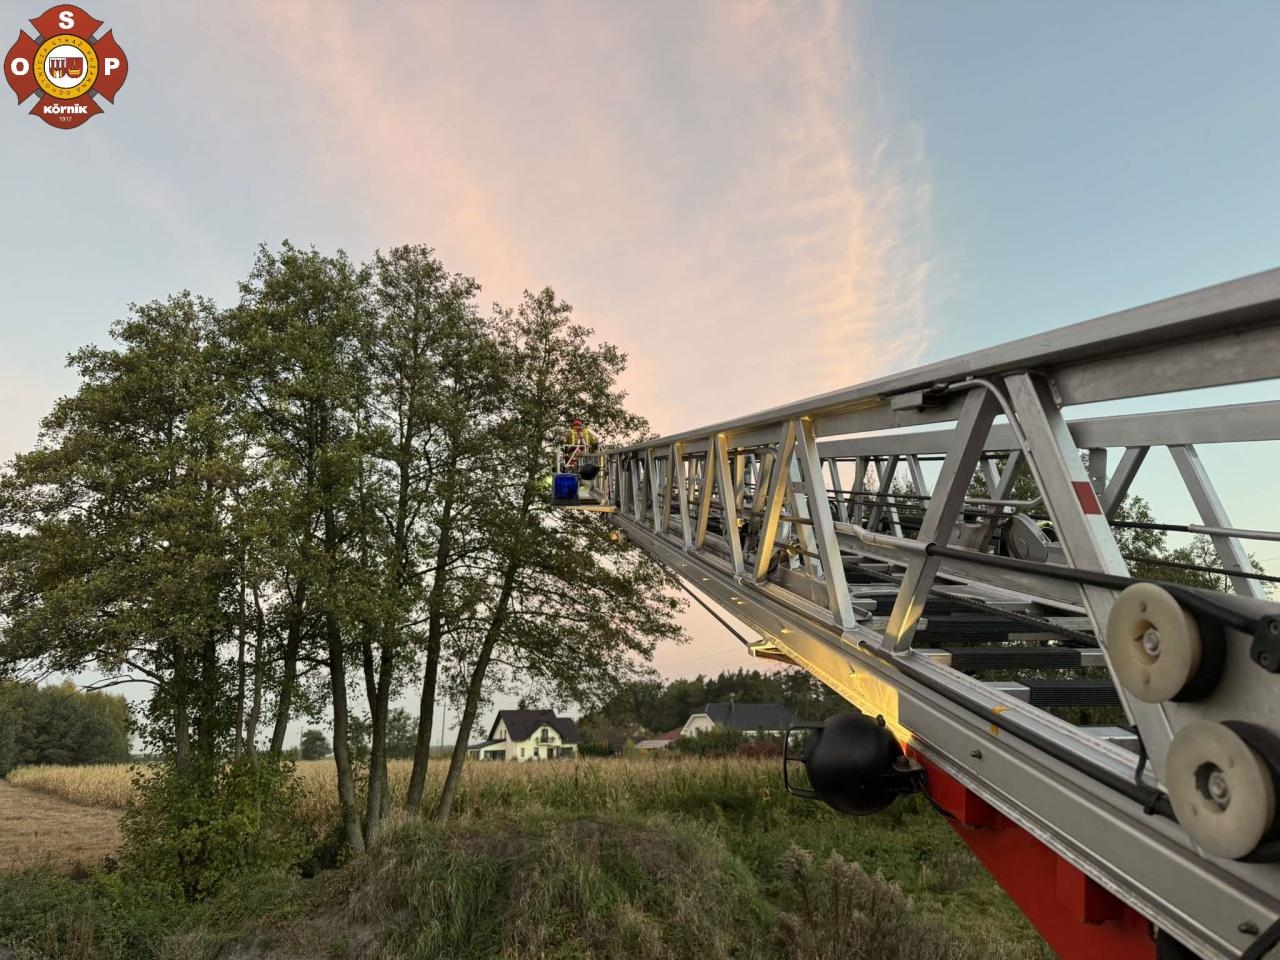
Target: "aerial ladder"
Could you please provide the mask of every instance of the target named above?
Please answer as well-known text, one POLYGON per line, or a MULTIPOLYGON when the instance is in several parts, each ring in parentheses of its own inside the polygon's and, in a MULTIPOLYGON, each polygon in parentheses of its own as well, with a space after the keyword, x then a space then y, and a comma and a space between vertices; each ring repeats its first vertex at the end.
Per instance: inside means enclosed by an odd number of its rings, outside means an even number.
POLYGON ((784 768, 793 789, 853 814, 877 811, 902 792, 923 791, 1064 960, 1280 958, 1280 608, 1249 554, 1280 533, 1234 527, 1200 454, 1214 444, 1262 457, 1245 468, 1260 501, 1276 497, 1266 478, 1279 468, 1280 400, 1222 403, 1228 387, 1280 378, 1280 269, 1034 336, 729 421, 604 452, 604 507, 619 533, 672 568, 702 602, 717 605, 756 634, 741 636, 753 655, 802 667, 847 699, 856 710, 790 738, 784 768), (1222 574, 1229 593, 1134 577, 1116 533, 1145 527, 1209 537, 1218 563, 1183 565, 1222 574), (1136 476, 1157 448, 1166 449, 1199 517, 1192 524, 1127 523, 1117 516, 1136 476), (1074 409, 1113 400, 1150 411, 1077 416, 1074 409), (1015 480, 1028 469, 1036 495, 1016 498, 1015 480))

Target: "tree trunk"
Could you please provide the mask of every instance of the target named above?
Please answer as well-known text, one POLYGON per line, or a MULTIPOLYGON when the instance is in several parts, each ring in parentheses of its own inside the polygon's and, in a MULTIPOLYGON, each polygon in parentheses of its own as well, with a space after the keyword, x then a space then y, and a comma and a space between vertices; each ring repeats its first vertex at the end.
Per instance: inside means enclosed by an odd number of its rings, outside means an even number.
POLYGON ((283 672, 277 704, 275 722, 270 749, 272 756, 278 758, 283 752, 288 723, 290 719, 292 698, 296 684, 297 662, 301 644, 305 611, 306 583, 300 582, 291 607, 290 621, 283 654, 283 672))
POLYGON ((179 645, 174 654, 173 688, 174 748, 176 760, 180 763, 186 761, 190 754, 190 740, 188 706, 188 692, 190 685, 190 679, 187 675, 186 664, 186 651, 179 645))
POLYGON ((385 785, 388 778, 386 744, 387 718, 391 677, 386 676, 387 646, 383 645, 378 659, 382 665, 380 670, 375 664, 374 648, 371 640, 365 639, 362 643, 362 658, 366 689, 366 698, 370 712, 369 803, 377 802, 376 818, 366 810, 366 841, 370 831, 375 829, 376 820, 385 815, 387 806, 385 785), (383 692, 385 687, 386 699, 383 692))
POLYGON ((448 819, 466 758, 468 737, 476 718, 485 675, 496 639, 492 623, 487 633, 469 683, 463 711, 440 798, 433 816, 435 822, 443 824, 448 819))
POLYGON ((219 730, 217 698, 222 688, 218 675, 218 638, 210 631, 202 641, 201 650, 197 700, 198 710, 195 720, 195 749, 203 758, 216 756, 219 730))
POLYGON ((370 701, 372 720, 372 739, 369 769, 369 786, 365 822, 365 840, 367 846, 372 846, 377 836, 381 822, 388 809, 388 789, 387 732, 390 697, 393 681, 395 657, 394 650, 384 646, 381 655, 374 699, 370 701))
POLYGON ((426 662, 420 700, 420 710, 413 764, 405 808, 411 813, 417 813, 422 806, 429 765, 431 740, 433 731, 433 716, 440 658, 440 643, 438 637, 433 643, 429 637, 426 662))
POLYGON ((444 618, 443 606, 446 594, 447 569, 452 552, 453 496, 449 493, 443 503, 435 561, 434 578, 428 602, 427 656, 420 699, 420 709, 414 760, 405 809, 415 814, 422 806, 429 764, 435 700, 442 641, 444 618))
POLYGON ((233 752, 233 760, 239 761, 244 748, 244 734, 247 688, 246 660, 247 602, 247 592, 242 558, 240 579, 239 602, 237 666, 237 687, 233 752))
POLYGON ((245 740, 246 753, 252 762, 257 756, 257 736, 262 710, 264 679, 264 668, 263 651, 266 640, 265 618, 256 584, 253 589, 255 613, 255 635, 252 700, 246 725, 245 740))
POLYGON ((365 848, 357 804, 349 741, 349 717, 345 655, 339 626, 335 617, 331 612, 326 615, 326 628, 334 719, 334 734, 333 747, 342 820, 346 840, 353 853, 363 853, 365 848))
POLYGON ((517 575, 524 561, 524 540, 527 532, 525 528, 536 492, 536 482, 540 467, 539 457, 533 455, 526 466, 522 503, 514 520, 516 530, 504 574, 499 596, 468 686, 464 711, 441 796, 433 818, 438 824, 447 821, 466 757, 467 740, 475 720, 482 691, 484 678, 493 651, 505 625, 517 575))
POLYGON ((519 564, 517 548, 505 571, 500 594, 484 638, 478 658, 469 682, 463 712, 440 799, 433 817, 436 823, 444 823, 448 819, 466 758, 467 741, 475 721, 482 692, 484 679, 493 651, 505 625, 510 601, 519 564))

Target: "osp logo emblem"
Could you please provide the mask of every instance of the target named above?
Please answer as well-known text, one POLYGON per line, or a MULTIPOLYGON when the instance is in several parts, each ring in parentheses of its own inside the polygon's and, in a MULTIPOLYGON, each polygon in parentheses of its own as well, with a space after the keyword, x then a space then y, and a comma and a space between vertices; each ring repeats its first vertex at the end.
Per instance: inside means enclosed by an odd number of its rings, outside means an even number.
POLYGON ((34 39, 23 31, 4 59, 5 78, 16 94, 20 104, 34 94, 43 94, 30 112, 52 126, 65 129, 77 127, 103 111, 95 99, 100 96, 113 103, 127 76, 128 60, 110 31, 94 40, 103 23, 75 5, 59 5, 30 21, 38 33, 34 39))

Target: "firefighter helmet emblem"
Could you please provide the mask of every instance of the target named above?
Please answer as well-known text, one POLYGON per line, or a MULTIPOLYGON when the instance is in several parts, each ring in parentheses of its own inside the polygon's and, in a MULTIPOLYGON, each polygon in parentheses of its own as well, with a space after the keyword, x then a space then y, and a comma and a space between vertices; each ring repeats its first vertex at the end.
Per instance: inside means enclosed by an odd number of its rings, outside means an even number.
POLYGON ((103 111, 97 100, 101 98, 113 103, 127 76, 129 62, 111 31, 100 33, 103 23, 75 5, 59 5, 30 21, 38 33, 34 39, 23 30, 4 58, 5 78, 21 103, 33 95, 41 95, 31 112, 53 126, 66 129, 76 127, 103 111))

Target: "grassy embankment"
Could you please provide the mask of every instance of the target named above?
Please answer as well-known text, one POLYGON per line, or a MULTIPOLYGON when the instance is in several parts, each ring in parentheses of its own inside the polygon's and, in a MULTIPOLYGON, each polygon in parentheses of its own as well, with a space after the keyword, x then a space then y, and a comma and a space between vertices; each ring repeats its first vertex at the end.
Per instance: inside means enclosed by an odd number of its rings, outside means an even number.
MULTIPOLYGON (((444 830, 412 821, 394 827, 371 856, 308 880, 271 879, 192 908, 161 904, 123 886, 117 873, 72 880, 37 871, 0 880, 0 942, 21 946, 20 957, 363 957, 381 944, 380 957, 504 958, 689 957, 1006 960, 1052 956, 939 816, 917 802, 900 803, 877 817, 850 819, 784 794, 775 761, 662 759, 525 765, 471 764, 458 799, 456 821, 444 830)), ((10 782, 74 799, 123 807, 130 793, 127 768, 16 771, 10 782)), ((298 813, 318 837, 328 832, 333 812, 331 763, 301 764, 306 797, 298 813)), ((397 764, 391 777, 402 795, 409 769, 397 764)))

